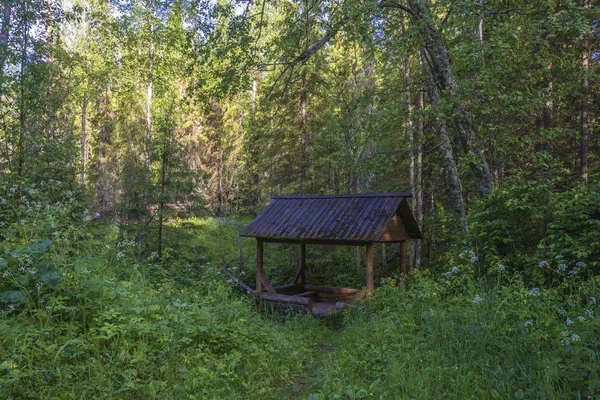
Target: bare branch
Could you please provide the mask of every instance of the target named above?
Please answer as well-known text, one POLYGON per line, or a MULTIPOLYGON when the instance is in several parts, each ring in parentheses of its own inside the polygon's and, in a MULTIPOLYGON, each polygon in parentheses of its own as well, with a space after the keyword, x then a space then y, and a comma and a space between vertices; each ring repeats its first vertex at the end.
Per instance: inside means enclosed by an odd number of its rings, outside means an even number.
POLYGON ((378 8, 394 8, 399 9, 405 12, 411 16, 411 17, 415 17, 411 10, 407 7, 401 4, 390 1, 385 1, 378 4, 378 8))
POLYGON ((350 19, 349 17, 345 17, 335 25, 330 27, 325 33, 325 34, 319 41, 315 42, 312 46, 290 61, 274 81, 275 82, 269 89, 264 99, 268 99, 271 95, 277 82, 287 73, 292 74, 294 69, 298 64, 302 65, 306 62, 332 38, 337 34, 337 33, 350 19))

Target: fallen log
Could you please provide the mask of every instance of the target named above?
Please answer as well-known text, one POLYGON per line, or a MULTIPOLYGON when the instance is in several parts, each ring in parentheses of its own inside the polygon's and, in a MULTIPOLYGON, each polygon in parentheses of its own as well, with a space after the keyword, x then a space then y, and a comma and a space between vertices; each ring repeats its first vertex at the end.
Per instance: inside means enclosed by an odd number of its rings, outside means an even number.
POLYGON ((274 294, 262 292, 263 293, 254 292, 251 296, 261 301, 265 301, 276 302, 284 304, 290 304, 304 306, 312 308, 312 299, 304 297, 300 297, 290 296, 278 294, 274 294))

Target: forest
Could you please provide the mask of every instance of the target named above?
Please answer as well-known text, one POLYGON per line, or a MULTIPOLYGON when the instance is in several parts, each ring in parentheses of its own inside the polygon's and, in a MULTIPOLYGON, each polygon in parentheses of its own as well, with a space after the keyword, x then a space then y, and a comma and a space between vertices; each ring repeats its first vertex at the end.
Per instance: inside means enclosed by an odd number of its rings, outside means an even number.
MULTIPOLYGON (((600 6, 589 0, 0 0, 0 399, 135 399, 591 399, 600 398, 600 131, 600 6), (398 276, 399 247, 380 243, 374 245, 376 294, 323 319, 295 311, 274 311, 251 301, 236 283, 256 283, 256 240, 239 235, 277 195, 387 193, 412 192, 408 201, 424 239, 409 242, 407 276, 398 276)), ((325 284, 365 289, 365 253, 356 246, 311 246, 308 256, 312 275, 325 284)), ((288 284, 300 261, 298 247, 268 242, 264 271, 274 285, 288 284)))

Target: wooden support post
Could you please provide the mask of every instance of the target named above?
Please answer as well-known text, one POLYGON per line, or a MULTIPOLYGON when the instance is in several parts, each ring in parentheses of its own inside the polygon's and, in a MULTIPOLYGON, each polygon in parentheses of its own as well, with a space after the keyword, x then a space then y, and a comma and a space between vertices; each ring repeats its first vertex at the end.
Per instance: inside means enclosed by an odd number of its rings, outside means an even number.
POLYGON ((406 241, 401 241, 400 244, 400 276, 403 280, 406 276, 407 259, 406 258, 406 241))
POLYGON ((302 285, 306 283, 306 244, 301 244, 300 247, 300 264, 294 279, 293 281, 294 285, 298 283, 302 285))
POLYGON ((370 295, 375 292, 374 277, 374 245, 371 243, 366 245, 366 283, 367 293, 370 295))
POLYGON ((263 270, 264 248, 262 239, 257 239, 256 266, 256 290, 258 293, 262 292, 262 282, 263 270))
POLYGON ((306 281, 306 277, 305 273, 306 269, 306 244, 302 243, 300 247, 300 270, 301 272, 299 278, 301 283, 304 284, 306 281))

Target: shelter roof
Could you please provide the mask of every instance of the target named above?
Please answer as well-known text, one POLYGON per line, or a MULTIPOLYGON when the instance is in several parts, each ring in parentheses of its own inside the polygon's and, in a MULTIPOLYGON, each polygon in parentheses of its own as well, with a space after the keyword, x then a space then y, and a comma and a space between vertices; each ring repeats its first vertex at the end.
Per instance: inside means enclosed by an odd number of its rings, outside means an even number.
POLYGON ((241 236, 255 237, 270 241, 339 243, 344 244, 378 242, 392 218, 396 213, 401 217, 410 238, 420 239, 422 235, 405 198, 411 197, 410 192, 396 193, 324 195, 273 196, 271 202, 255 220, 242 232, 241 236))

